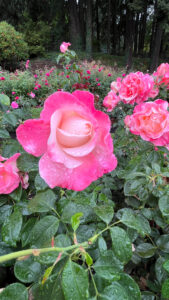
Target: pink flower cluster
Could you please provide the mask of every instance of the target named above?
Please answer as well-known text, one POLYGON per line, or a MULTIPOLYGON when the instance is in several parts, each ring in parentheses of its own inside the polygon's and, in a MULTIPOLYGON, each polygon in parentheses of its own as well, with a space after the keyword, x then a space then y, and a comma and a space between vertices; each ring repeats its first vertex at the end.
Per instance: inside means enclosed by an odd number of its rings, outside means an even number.
POLYGON ((115 107, 119 101, 130 104, 138 103, 139 104, 149 99, 147 98, 155 98, 159 92, 158 88, 155 87, 155 83, 153 77, 148 74, 144 74, 142 72, 138 72, 134 73, 131 73, 125 77, 123 79, 119 77, 114 81, 111 84, 111 90, 117 95, 109 94, 112 95, 110 98, 108 93, 108 98, 104 99, 104 103, 103 101, 104 106, 108 107, 108 111, 110 111, 115 107), (112 98, 112 104, 110 104, 111 100, 112 98), (112 105, 112 109, 111 108, 112 105))
POLYGON ((169 145, 169 112, 167 109, 169 105, 168 102, 160 99, 157 100, 153 102, 142 103, 138 105, 134 108, 133 114, 129 116, 129 115, 125 118, 124 122, 126 126, 130 129, 131 133, 135 134, 136 135, 140 135, 142 139, 150 142, 157 146, 164 146, 168 147, 169 145))
POLYGON ((157 69, 157 71, 152 75, 156 76, 156 82, 158 86, 163 85, 167 87, 168 90, 169 88, 169 64, 167 63, 162 63, 157 69))
POLYGON ((113 152, 113 144, 110 132, 110 119, 105 113, 95 110, 94 103, 94 96, 90 92, 77 90, 71 94, 67 92, 57 92, 51 95, 45 102, 43 111, 41 112, 40 119, 31 119, 26 121, 16 129, 17 138, 25 150, 29 153, 35 156, 42 156, 39 162, 39 169, 40 175, 47 183, 52 188, 58 186, 78 191, 85 189, 93 181, 100 177, 105 173, 109 172, 115 169, 117 165, 117 160, 113 152))
POLYGON ((0 194, 9 194, 12 192, 19 186, 19 185, 21 181, 22 187, 26 189, 28 186, 28 174, 21 174, 18 169, 16 163, 17 160, 20 155, 20 153, 17 153, 8 159, 1 156, 0 157, 0 194))

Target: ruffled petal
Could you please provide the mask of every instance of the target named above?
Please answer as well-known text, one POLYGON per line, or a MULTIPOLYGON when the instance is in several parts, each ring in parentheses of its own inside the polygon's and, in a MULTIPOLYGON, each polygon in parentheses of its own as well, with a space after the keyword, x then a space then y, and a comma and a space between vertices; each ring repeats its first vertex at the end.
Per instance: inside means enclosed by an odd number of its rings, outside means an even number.
POLYGON ((32 119, 25 121, 24 124, 20 125, 16 130, 17 138, 20 143, 24 149, 24 150, 33 155, 37 157, 42 155, 47 149, 47 141, 49 137, 50 133, 50 127, 49 123, 45 123, 43 120, 39 119, 32 119))
POLYGON ((73 95, 78 98, 78 99, 81 103, 86 105, 92 112, 95 111, 94 102, 94 95, 91 93, 87 91, 85 91, 77 90, 73 92, 72 95, 73 95))

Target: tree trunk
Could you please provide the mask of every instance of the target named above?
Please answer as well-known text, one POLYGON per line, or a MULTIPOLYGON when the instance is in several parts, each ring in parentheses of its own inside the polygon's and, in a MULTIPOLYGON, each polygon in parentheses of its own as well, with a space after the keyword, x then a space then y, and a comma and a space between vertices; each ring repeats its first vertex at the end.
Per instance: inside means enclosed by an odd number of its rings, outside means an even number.
POLYGON ((133 47, 133 14, 127 4, 126 6, 126 35, 125 33, 126 38, 125 42, 126 42, 125 48, 126 64, 127 68, 127 72, 131 69, 132 65, 132 61, 133 47))
POLYGON ((86 3, 87 3, 86 14, 86 51, 88 58, 90 58, 92 54, 92 0, 87 0, 86 3))
POLYGON ((138 33, 139 19, 139 13, 137 13, 136 16, 135 24, 134 37, 134 55, 136 56, 138 53, 138 33))
POLYGON ((108 0, 108 7, 107 5, 108 11, 108 21, 107 36, 107 53, 111 54, 110 53, 110 42, 111 38, 110 40, 110 34, 111 20, 111 0, 108 0))
MULTIPOLYGON (((116 21, 117 15, 116 11, 117 13, 117 4, 116 0, 113 0, 112 3, 112 53, 115 54, 116 54, 117 40, 117 26, 116 21)), ((121 32, 118 37, 119 39, 118 43, 119 45, 120 41, 121 32)), ((119 16, 121 17, 121 15, 119 16)), ((119 19, 121 20, 121 18, 119 19)), ((119 23, 120 25, 120 22, 119 23)))
POLYGON ((80 24, 78 15, 77 6, 76 0, 69 0, 68 2, 69 8, 69 12, 70 24, 69 29, 70 27, 70 40, 72 44, 72 47, 76 50, 82 50, 82 37, 80 28, 80 24))
POLYGON ((144 49, 144 44, 146 31, 147 15, 147 8, 148 2, 144 0, 144 10, 141 17, 140 24, 139 42, 139 54, 143 55, 144 49))
POLYGON ((83 51, 85 48, 85 0, 79 0, 79 17, 81 30, 82 46, 83 51))
POLYGON ((158 66, 159 62, 159 56, 161 44, 162 34, 163 31, 162 24, 161 22, 157 21, 156 26, 154 42, 153 49, 150 62, 150 70, 151 74, 158 66))
POLYGON ((100 30, 99 15, 99 0, 96 0, 95 8, 96 14, 96 30, 97 44, 97 50, 100 51, 100 30))

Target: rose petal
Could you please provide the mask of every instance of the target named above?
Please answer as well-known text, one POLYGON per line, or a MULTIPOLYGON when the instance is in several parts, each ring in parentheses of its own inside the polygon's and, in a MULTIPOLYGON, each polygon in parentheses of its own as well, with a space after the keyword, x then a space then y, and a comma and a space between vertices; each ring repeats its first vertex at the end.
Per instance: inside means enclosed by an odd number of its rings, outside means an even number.
POLYGON ((82 105, 78 99, 74 96, 71 94, 67 92, 57 92, 55 93, 54 93, 47 98, 44 104, 44 108, 41 113, 40 117, 44 120, 48 122, 50 122, 50 119, 52 115, 55 111, 59 109, 70 110, 70 106, 71 108, 71 110, 77 111, 75 110, 81 109, 82 111, 82 105))
POLYGON ((24 150, 33 155, 38 157, 42 155, 47 149, 47 141, 49 137, 50 133, 50 128, 49 124, 40 119, 35 119, 31 120, 28 120, 24 122, 25 123, 21 125, 16 129, 17 138, 21 145, 23 146, 24 150))
POLYGON ((87 91, 83 91, 77 90, 73 92, 72 95, 73 95, 78 98, 78 99, 81 103, 86 105, 91 111, 94 111, 95 110, 94 103, 94 95, 91 93, 87 91))
POLYGON ((74 168, 80 165, 81 165, 82 162, 78 159, 76 159, 70 156, 63 151, 62 148, 57 139, 57 133, 56 135, 57 129, 62 119, 62 114, 61 110, 57 110, 52 116, 51 119, 51 130, 50 135, 48 141, 48 154, 51 160, 58 163, 64 163, 66 167, 70 168, 74 168))
MULTIPOLYGON (((64 188, 71 189, 76 191, 80 191, 85 189, 87 187, 92 183, 92 181, 96 180, 105 173, 107 172, 105 168, 100 168, 100 166, 94 157, 91 155, 90 159, 88 159, 80 166, 76 168, 72 169, 68 169, 62 164, 57 163, 53 162, 47 154, 44 154, 40 160, 39 163, 39 167, 40 175, 50 187, 51 188, 53 188, 57 186, 64 188)), ((113 168, 115 168, 115 164, 114 163, 113 168)), ((110 163, 111 167, 112 167, 111 161, 110 163)))

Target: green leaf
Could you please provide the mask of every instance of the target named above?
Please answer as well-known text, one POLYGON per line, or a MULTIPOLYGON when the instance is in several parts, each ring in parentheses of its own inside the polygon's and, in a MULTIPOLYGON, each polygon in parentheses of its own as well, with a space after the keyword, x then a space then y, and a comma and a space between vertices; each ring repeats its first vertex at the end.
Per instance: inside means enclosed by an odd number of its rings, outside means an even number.
POLYGON ((58 277, 58 274, 54 274, 48 278, 44 284, 37 284, 32 287, 31 291, 33 295, 33 299, 38 300, 65 300, 62 289, 60 281, 60 277, 58 277))
POLYGON ((8 217, 11 215, 13 207, 11 206, 13 205, 5 205, 1 207, 0 208, 0 224, 3 224, 7 218, 8 217))
POLYGON ((6 123, 12 125, 14 128, 16 126, 18 121, 17 120, 16 116, 12 113, 7 113, 3 115, 3 120, 2 118, 4 125, 6 123))
POLYGON ((75 232, 78 228, 80 224, 80 218, 84 215, 82 214, 84 213, 80 212, 75 214, 71 217, 71 224, 74 231, 75 232))
POLYGON ((0 128, 0 138, 10 138, 10 136, 7 130, 5 129, 0 128))
POLYGON ((165 235, 161 235, 156 242, 157 245, 159 249, 166 253, 169 253, 169 234, 163 234, 165 235))
POLYGON ((46 216, 43 218, 35 224, 31 232, 29 243, 38 247, 43 247, 50 242, 52 237, 54 236, 58 229, 59 224, 59 220, 56 217, 52 216, 46 216))
POLYGON ((155 253, 157 248, 152 245, 153 244, 147 243, 141 243, 143 244, 139 244, 139 245, 136 249, 136 253, 141 257, 146 258, 148 258, 152 257, 155 253))
POLYGON ((121 228, 116 226, 110 229, 113 250, 115 254, 120 261, 125 264, 131 259, 132 255, 132 245, 130 240, 127 234, 124 229, 121 228))
POLYGON ((11 246, 16 246, 16 243, 19 239, 21 229, 22 225, 22 215, 20 211, 16 206, 14 210, 14 211, 6 220, 3 226, 2 227, 2 232, 1 230, 3 241, 5 242, 11 246))
POLYGON ((2 206, 9 200, 8 195, 0 195, 0 208, 2 206))
POLYGON ((87 265, 90 266, 93 264, 93 260, 91 256, 90 257, 89 253, 85 252, 84 254, 87 265))
POLYGON ((102 253, 107 250, 107 246, 106 242, 102 236, 101 235, 98 239, 98 246, 100 253, 102 253))
POLYGON ((38 171, 38 163, 39 159, 31 155, 27 154, 23 154, 18 158, 17 163, 17 165, 19 169, 20 170, 24 172, 37 171, 38 171))
POLYGON ((88 299, 88 284, 89 286, 87 272, 79 265, 69 260, 66 264, 63 271, 62 276, 62 286, 65 298, 65 300, 72 300, 70 299, 77 300, 83 300, 88 299))
POLYGON ((7 95, 3 94, 0 94, 0 103, 4 105, 9 106, 10 104, 10 99, 7 95))
POLYGON ((35 197, 29 201, 28 208, 32 213, 34 212, 38 212, 42 213, 43 212, 47 212, 55 208, 56 197, 55 193, 51 190, 48 189, 48 190, 41 192, 37 193, 35 197))
POLYGON ((48 186, 45 181, 41 178, 39 174, 37 174, 37 176, 35 178, 35 187, 37 191, 42 191, 46 189, 47 187, 48 189, 48 186))
POLYGON ((169 196, 167 195, 163 195, 165 196, 160 197, 159 202, 159 208, 163 216, 165 216, 169 217, 169 196))
POLYGON ((109 224, 111 221, 114 215, 114 209, 112 205, 106 204, 104 205, 98 206, 94 208, 94 210, 96 214, 97 215, 107 224, 109 224))
POLYGON ((24 260, 18 261, 16 261, 14 268, 14 273, 17 279, 24 283, 30 283, 36 281, 40 277, 41 273, 41 265, 37 262, 35 262, 33 257, 32 256, 24 260))
POLYGON ((159 284, 161 285, 163 281, 164 282, 167 279, 168 275, 168 274, 163 267, 164 261, 165 263, 165 259, 164 257, 160 257, 156 260, 155 265, 155 274, 159 284))
POLYGON ((140 214, 135 214, 133 210, 131 209, 126 208, 124 209, 120 209, 122 210, 118 211, 117 215, 121 222, 130 228, 132 228, 136 230, 143 236, 144 236, 151 233, 151 229, 149 223, 145 217, 144 217, 140 214))
POLYGON ((81 219, 81 222, 83 222, 86 220, 88 220, 89 223, 90 218, 93 222, 93 210, 88 206, 90 205, 83 205, 72 202, 70 202, 64 207, 63 212, 61 217, 63 222, 71 224, 71 217, 75 214, 81 212, 83 213, 83 215, 81 219))
POLYGON ((8 285, 0 294, 0 300, 28 300, 28 292, 27 288, 23 285, 19 283, 15 283, 8 285))
POLYGON ((21 233, 21 239, 23 248, 24 247, 29 244, 29 241, 31 237, 32 233, 31 234, 32 229, 36 222, 36 218, 30 218, 23 226, 21 233))
POLYGON ((155 296, 152 292, 146 291, 144 292, 142 292, 141 296, 142 295, 141 299, 144 300, 155 300, 155 296))
POLYGON ((104 289, 104 290, 101 297, 97 298, 100 300, 141 300, 141 296, 139 288, 135 281, 128 275, 126 274, 121 274, 120 280, 118 281, 112 282, 112 284, 104 289))
POLYGON ((165 261, 164 265, 163 263, 163 267, 168 273, 169 271, 169 260, 168 260, 166 261, 165 261))
POLYGON ((105 279, 110 280, 118 280, 120 277, 120 272, 124 271, 123 270, 123 265, 121 261, 114 255, 113 251, 109 250, 101 254, 99 258, 97 260, 93 267, 96 272, 96 274, 105 279))
POLYGON ((21 198, 22 194, 22 188, 21 183, 18 188, 12 192, 9 196, 14 200, 17 202, 19 202, 21 198))
POLYGON ((169 279, 165 280, 165 281, 162 286, 162 295, 165 299, 169 299, 169 279))

